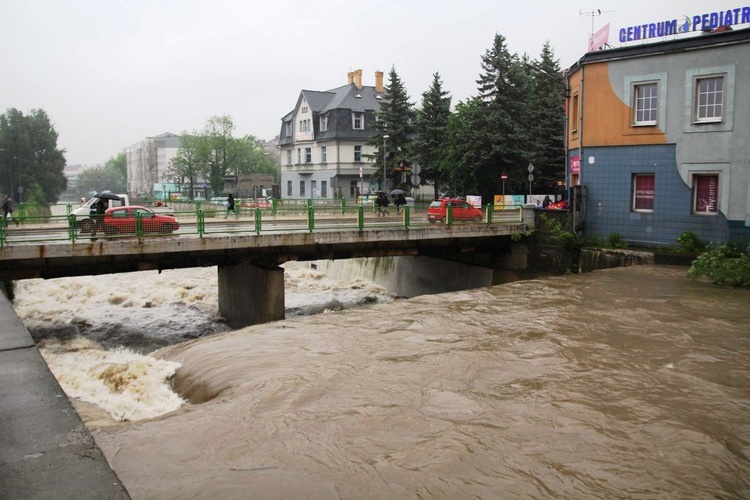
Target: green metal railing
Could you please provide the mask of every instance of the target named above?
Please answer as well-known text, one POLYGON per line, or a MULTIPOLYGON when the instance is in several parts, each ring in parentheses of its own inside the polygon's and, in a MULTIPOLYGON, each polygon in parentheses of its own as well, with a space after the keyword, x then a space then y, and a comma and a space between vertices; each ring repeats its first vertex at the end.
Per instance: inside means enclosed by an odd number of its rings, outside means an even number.
MULTIPOLYGON (((136 238, 140 241, 146 238, 189 235, 206 236, 225 234, 260 234, 274 232, 353 230, 400 228, 407 229, 432 225, 427 219, 427 208, 404 206, 400 214, 391 208, 388 216, 380 216, 367 205, 346 204, 342 199, 342 203, 322 205, 309 202, 302 204, 274 204, 267 208, 242 208, 227 217, 226 210, 221 206, 204 204, 196 210, 174 212, 173 216, 179 225, 178 233, 174 233, 165 227, 157 227, 139 215, 132 225, 117 226, 107 225, 92 235, 90 225, 94 220, 89 218, 78 220, 72 215, 27 216, 12 219, 7 226, 0 220, 0 246, 57 241, 111 240, 125 238, 136 238)), ((523 211, 520 207, 506 210, 488 205, 483 208, 483 224, 494 225, 523 223, 523 211)), ((453 210, 449 207, 444 226, 450 226, 464 222, 455 220, 453 210)))

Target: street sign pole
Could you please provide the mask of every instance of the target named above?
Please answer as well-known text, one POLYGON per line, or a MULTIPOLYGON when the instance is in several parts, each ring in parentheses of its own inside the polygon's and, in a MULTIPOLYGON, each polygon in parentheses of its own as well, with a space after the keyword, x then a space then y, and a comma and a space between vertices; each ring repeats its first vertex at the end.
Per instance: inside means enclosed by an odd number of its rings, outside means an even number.
POLYGON ((532 182, 534 178, 533 173, 534 167, 532 163, 530 162, 528 166, 528 170, 529 174, 528 176, 529 184, 529 196, 533 195, 532 194, 532 182))

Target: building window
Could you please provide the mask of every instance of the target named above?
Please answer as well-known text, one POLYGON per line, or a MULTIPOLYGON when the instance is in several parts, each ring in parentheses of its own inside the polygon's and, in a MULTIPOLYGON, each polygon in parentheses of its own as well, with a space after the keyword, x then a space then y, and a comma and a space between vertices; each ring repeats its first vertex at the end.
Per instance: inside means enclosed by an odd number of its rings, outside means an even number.
POLYGON ((634 115, 634 125, 656 125, 658 113, 658 88, 656 83, 643 84, 635 85, 634 90, 634 115))
POLYGON ((350 181, 350 192, 349 196, 353 198, 355 198, 360 194, 359 191, 358 181, 350 181))
POLYGON ((327 163, 327 147, 325 146, 321 146, 321 163, 327 163))
POLYGON ((321 197, 323 198, 327 198, 327 181, 321 181, 321 197))
POLYGON ((311 126, 311 120, 309 119, 299 120, 300 132, 309 132, 311 129, 310 124, 311 126))
POLYGON ((578 125, 578 115, 579 99, 579 95, 575 94, 572 98, 572 102, 570 112, 570 123, 571 133, 577 133, 578 125))
POLYGON ((297 148, 297 164, 300 164, 301 162, 301 148, 297 148))
POLYGON ((311 163, 312 161, 312 154, 311 149, 312 148, 309 147, 305 148, 305 163, 311 163))
POLYGON ((655 178, 654 174, 636 174, 633 176, 632 203, 632 210, 639 212, 653 212, 654 204, 654 198, 655 178))
POLYGON ((292 135, 292 125, 291 121, 287 121, 286 123, 285 121, 285 134, 287 137, 291 137, 292 135))
POLYGON ((355 145, 354 148, 354 162, 361 162, 361 152, 362 146, 360 145, 355 145))
POLYGON ((305 196, 305 181, 303 180, 301 181, 300 182, 300 197, 301 197, 305 196))
POLYGON ((302 106, 301 109, 301 113, 307 113, 308 111, 308 107, 306 106, 302 106))
POLYGON ((695 119, 696 122, 721 122, 723 115, 724 91, 724 79, 722 75, 718 77, 700 78, 696 80, 695 119))
POLYGON ((318 196, 317 191, 317 181, 315 180, 311 180, 311 196, 314 198, 318 196))
POLYGON ((719 203, 719 174, 693 174, 693 213, 707 215, 717 215, 719 203))
POLYGON ((292 197, 293 193, 293 182, 292 180, 288 180, 287 183, 287 196, 292 197))
POLYGON ((352 114, 353 118, 353 129, 358 130, 364 130, 364 114, 361 112, 355 112, 352 114))
POLYGON ((326 115, 321 115, 319 119, 320 131, 327 131, 328 121, 328 114, 324 114, 326 115))
POLYGON ((291 150, 287 150, 286 152, 287 160, 287 165, 291 165, 292 161, 292 152, 291 150))

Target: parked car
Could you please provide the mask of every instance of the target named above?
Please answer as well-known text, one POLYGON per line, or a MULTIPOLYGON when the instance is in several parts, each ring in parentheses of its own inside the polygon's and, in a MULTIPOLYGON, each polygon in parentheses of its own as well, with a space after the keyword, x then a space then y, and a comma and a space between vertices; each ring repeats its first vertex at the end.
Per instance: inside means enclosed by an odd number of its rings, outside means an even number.
POLYGON ((103 221, 104 229, 106 235, 128 234, 136 234, 136 222, 139 216, 142 221, 142 229, 144 233, 170 234, 180 228, 178 221, 173 216, 158 213, 148 208, 141 206, 131 205, 129 206, 110 208, 106 210, 103 221))
POLYGON ((468 221, 481 222, 484 216, 481 210, 473 206, 464 200, 453 198, 441 198, 433 201, 428 208, 427 213, 427 218, 430 223, 434 223, 438 222, 445 223, 447 220, 447 210, 449 206, 452 207, 452 221, 468 221))

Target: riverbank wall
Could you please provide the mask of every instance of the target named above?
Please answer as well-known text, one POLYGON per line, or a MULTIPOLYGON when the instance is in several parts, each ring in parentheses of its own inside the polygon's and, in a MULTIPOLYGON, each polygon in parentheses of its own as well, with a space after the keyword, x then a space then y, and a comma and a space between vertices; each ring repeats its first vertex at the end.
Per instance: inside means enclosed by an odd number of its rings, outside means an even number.
POLYGON ((43 359, 30 335, 16 314, 5 294, 0 293, 0 403, 0 497, 11 499, 39 499, 68 498, 98 500, 104 499, 127 500, 130 496, 109 464, 43 359))

